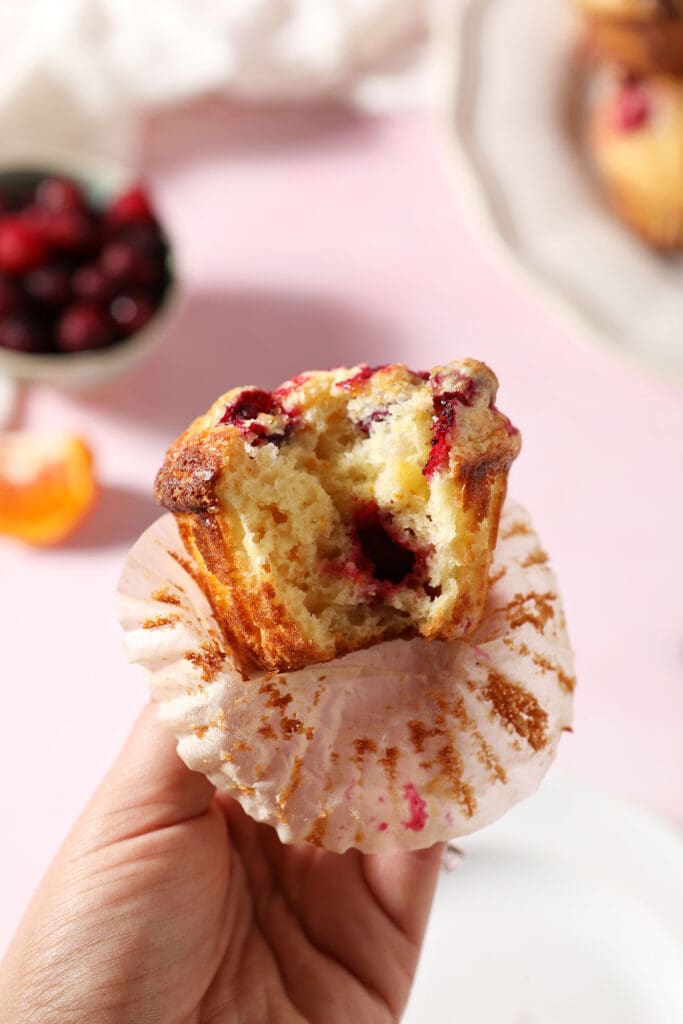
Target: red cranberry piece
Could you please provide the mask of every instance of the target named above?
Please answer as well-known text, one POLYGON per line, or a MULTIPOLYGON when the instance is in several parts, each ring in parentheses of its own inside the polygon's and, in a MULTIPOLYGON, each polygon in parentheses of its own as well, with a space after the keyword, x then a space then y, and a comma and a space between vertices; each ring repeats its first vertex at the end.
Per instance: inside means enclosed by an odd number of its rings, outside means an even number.
POLYGON ((24 297, 17 279, 3 274, 0 277, 0 317, 4 317, 19 311, 24 303, 24 297))
POLYGON ((154 214, 145 191, 141 186, 137 186, 116 197, 107 211, 107 219, 117 224, 130 224, 147 221, 154 219, 154 214))
POLYGON ((445 468, 448 464, 451 447, 451 437, 457 425, 456 407, 460 405, 469 406, 473 404, 478 386, 474 378, 463 376, 456 382, 454 390, 436 395, 433 401, 434 412, 437 418, 436 422, 433 428, 431 447, 427 464, 423 469, 423 473, 427 479, 431 480, 435 473, 445 468))
POLYGON ((234 423, 239 420, 253 420, 261 413, 272 414, 280 410, 270 393, 254 388, 242 391, 233 402, 228 404, 220 421, 222 423, 234 423))
POLYGON ((73 353, 105 346, 112 341, 112 328, 106 312, 99 306, 91 302, 84 301, 73 304, 66 309, 59 320, 56 330, 56 338, 58 346, 62 351, 73 353))
POLYGON ((402 582, 413 570, 415 562, 415 554, 394 540, 380 524, 358 530, 362 553, 369 559, 373 566, 373 577, 380 581, 386 581, 397 584, 402 582))
POLYGON ((75 211, 60 211, 52 212, 46 211, 40 223, 40 231, 42 236, 49 245, 68 252, 81 251, 90 247, 95 242, 95 235, 93 223, 88 216, 83 213, 75 211))
POLYGON ((357 422, 357 425, 363 434, 369 434, 372 423, 381 422, 387 419, 389 415, 389 409, 376 409, 368 415, 357 422))
POLYGON ((110 284, 101 268, 94 264, 85 264, 76 269, 72 275, 71 286, 74 295, 79 298, 100 301, 104 301, 109 297, 111 290, 110 284))
POLYGON ((122 227, 117 233, 117 238, 131 246, 135 251, 148 256, 161 256, 165 249, 165 243, 157 223, 153 221, 132 224, 122 227))
POLYGON ((29 316, 21 314, 11 316, 0 319, 0 347, 18 352, 29 353, 41 353, 48 350, 44 332, 40 325, 29 316))
POLYGON ((385 364, 373 367, 366 364, 362 364, 358 372, 353 376, 344 380, 337 382, 337 387, 346 391, 354 391, 360 386, 367 381, 379 371, 385 368, 385 364))
POLYGON ((45 220, 49 215, 47 211, 37 206, 30 205, 23 205, 20 209, 20 220, 42 238, 42 236, 45 220))
POLYGON ((67 303, 71 297, 70 276, 69 270, 61 264, 54 263, 37 267, 26 274, 24 278, 24 289, 29 298, 35 301, 52 307, 61 306, 67 303))
POLYGON ((125 242, 115 241, 105 246, 100 256, 100 265, 105 275, 111 282, 118 284, 131 282, 141 285, 153 285, 159 277, 159 267, 157 261, 138 252, 125 242))
POLYGON ((120 282, 133 279, 137 259, 137 255, 131 247, 121 242, 113 242, 105 246, 100 255, 99 263, 103 273, 108 280, 115 282, 120 282))
POLYGON ((415 569, 416 554, 390 533, 381 519, 377 507, 372 503, 357 510, 354 523, 363 558, 368 562, 372 576, 378 581, 396 584, 402 583, 415 569))
POLYGON ((445 410, 449 408, 454 402, 468 407, 472 406, 477 395, 478 385, 476 380, 472 377, 462 376, 454 385, 453 390, 440 393, 435 396, 433 404, 435 413, 439 416, 445 410))
POLYGON ((40 235, 32 225, 19 216, 9 215, 0 218, 0 270, 12 273, 22 273, 40 264, 44 258, 46 251, 44 243, 40 235))
MULTIPOLYGON (((262 432, 264 437, 263 443, 269 442, 279 448, 284 444, 293 433, 296 428, 296 420, 291 420, 286 423, 282 432, 277 434, 269 432, 267 428, 262 428, 262 432)), ((261 424, 255 423, 252 429, 261 428, 261 424)))
POLYGON ((241 423, 242 435, 252 447, 261 447, 267 443, 272 442, 279 446, 284 439, 284 435, 272 435, 266 426, 257 422, 250 422, 247 424, 241 423))
POLYGON ((110 310, 112 319, 122 333, 127 335, 142 329, 151 318, 155 311, 155 307, 151 299, 146 294, 138 292, 118 295, 111 301, 110 310))
POLYGON ((36 204, 42 208, 51 212, 85 212, 87 208, 86 201, 79 187, 71 179, 60 177, 50 177, 44 179, 38 186, 36 193, 36 204))
POLYGON ((624 133, 634 132, 645 126, 649 120, 652 112, 652 104, 650 96, 642 83, 628 83, 622 88, 615 101, 613 111, 614 124, 617 130, 624 133))
POLYGON ((435 399, 434 405, 439 417, 433 431, 431 447, 427 464, 423 469, 423 474, 430 481, 435 473, 447 467, 451 448, 451 436, 456 427, 456 415, 455 406, 457 400, 451 396, 447 404, 438 405, 437 402, 446 396, 439 396, 439 399, 435 399))

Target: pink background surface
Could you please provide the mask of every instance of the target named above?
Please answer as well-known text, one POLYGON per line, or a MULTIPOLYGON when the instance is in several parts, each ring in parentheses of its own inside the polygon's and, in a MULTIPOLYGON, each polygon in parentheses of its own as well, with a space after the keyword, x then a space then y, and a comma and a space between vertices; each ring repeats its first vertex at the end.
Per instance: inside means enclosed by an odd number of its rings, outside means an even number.
POLYGON ((511 475, 511 494, 528 505, 559 576, 577 657, 578 681, 575 732, 564 739, 556 771, 588 779, 681 821, 683 817, 683 769, 681 764, 683 636, 680 600, 683 406, 680 394, 660 380, 574 338, 489 260, 465 228, 433 127, 419 116, 377 120, 336 111, 237 114, 210 104, 156 121, 145 140, 145 165, 181 257, 185 304, 163 345, 146 363, 123 379, 76 398, 36 388, 27 395, 22 415, 25 425, 80 430, 95 448, 104 491, 98 510, 77 536, 63 548, 38 553, 0 541, 2 660, 5 726, 0 751, 3 834, 0 949, 4 948, 36 883, 65 833, 113 756, 146 697, 143 674, 126 664, 113 595, 124 553, 157 513, 150 496, 152 480, 168 443, 223 390, 240 383, 270 386, 303 369, 344 363, 405 361, 419 369, 466 354, 489 361, 501 380, 500 406, 522 430, 525 448, 511 475))

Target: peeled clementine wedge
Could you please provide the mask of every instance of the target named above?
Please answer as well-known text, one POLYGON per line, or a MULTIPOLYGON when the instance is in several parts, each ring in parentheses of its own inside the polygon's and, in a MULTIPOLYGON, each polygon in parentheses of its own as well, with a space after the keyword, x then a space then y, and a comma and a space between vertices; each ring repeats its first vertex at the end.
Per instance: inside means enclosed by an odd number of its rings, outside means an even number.
POLYGON ((91 453, 84 441, 71 435, 36 434, 18 431, 0 434, 0 532, 37 545, 48 545, 58 543, 74 531, 92 507, 98 493, 91 453))

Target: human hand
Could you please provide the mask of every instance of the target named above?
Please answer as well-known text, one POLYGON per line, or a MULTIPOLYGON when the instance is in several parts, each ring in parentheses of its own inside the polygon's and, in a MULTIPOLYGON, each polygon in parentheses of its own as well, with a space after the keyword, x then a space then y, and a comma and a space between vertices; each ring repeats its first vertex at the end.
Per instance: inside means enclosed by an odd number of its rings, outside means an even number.
POLYGON ((156 722, 152 706, 143 711, 126 745, 57 856, 35 896, 0 969, 0 1004, 3 1024, 251 1024, 305 1022, 370 1024, 398 1020, 408 996, 419 954, 442 853, 441 844, 420 852, 364 856, 353 850, 341 856, 308 845, 282 846, 272 828, 252 822, 235 802, 217 793, 205 777, 189 771, 176 755, 174 739, 156 722))

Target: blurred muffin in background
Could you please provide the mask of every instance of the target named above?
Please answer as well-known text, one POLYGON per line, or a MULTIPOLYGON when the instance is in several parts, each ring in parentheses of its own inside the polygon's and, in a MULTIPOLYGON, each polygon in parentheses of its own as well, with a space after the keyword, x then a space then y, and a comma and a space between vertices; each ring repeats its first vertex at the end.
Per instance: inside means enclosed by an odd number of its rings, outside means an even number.
POLYGON ((589 152, 608 199, 615 212, 647 242, 663 250, 683 248, 683 80, 662 75, 639 79, 626 78, 613 68, 601 67, 596 72, 586 137, 589 152))
POLYGON ((683 0, 573 0, 585 18, 591 41, 598 52, 605 57, 619 62, 632 72, 646 74, 661 72, 683 75, 683 0))

